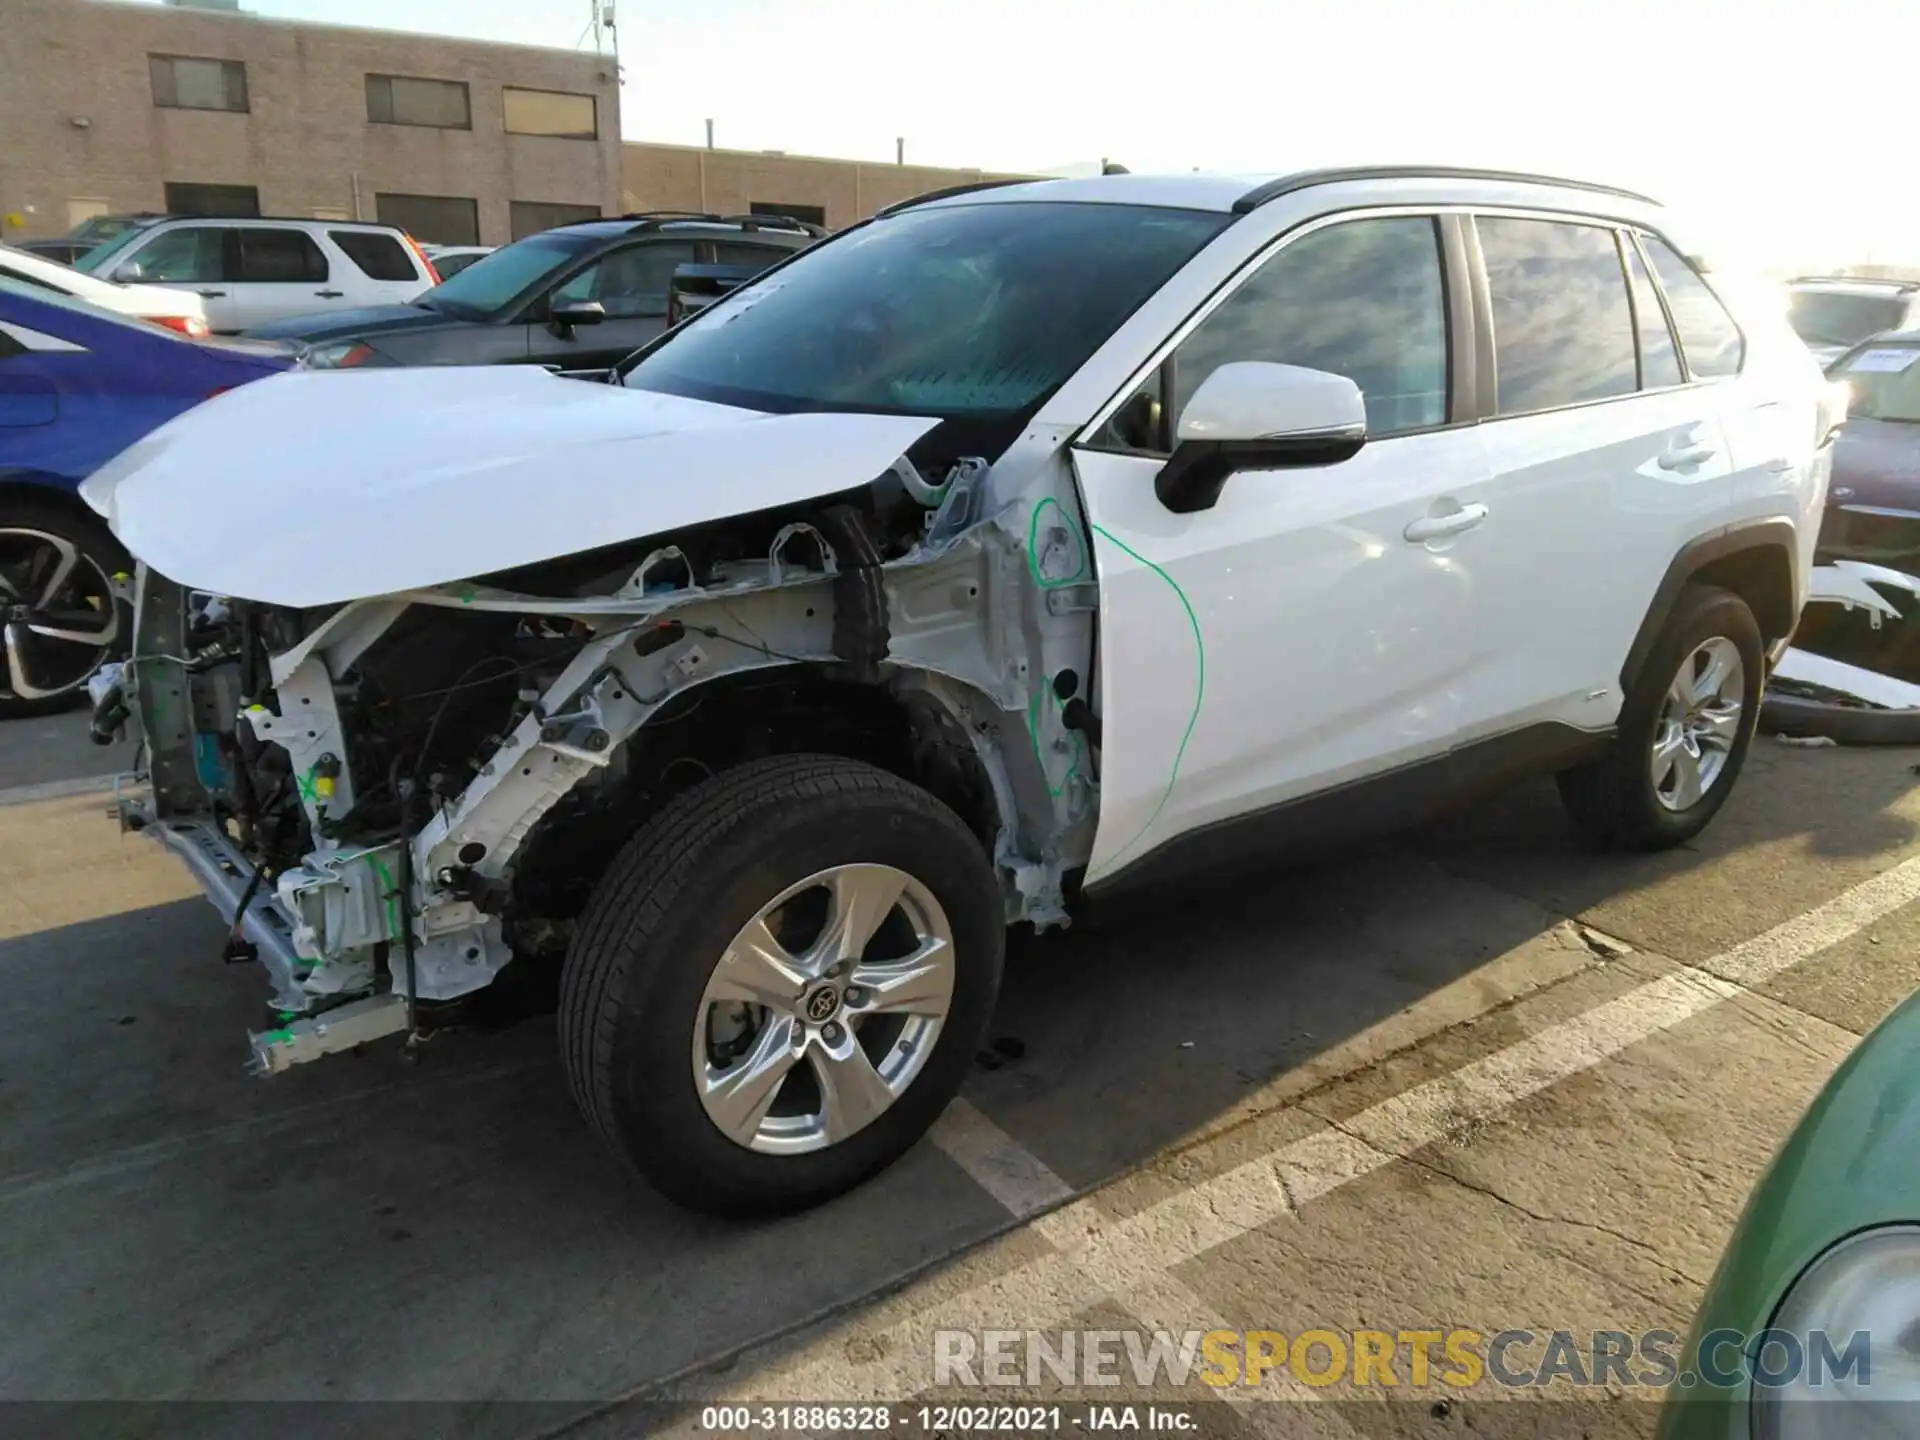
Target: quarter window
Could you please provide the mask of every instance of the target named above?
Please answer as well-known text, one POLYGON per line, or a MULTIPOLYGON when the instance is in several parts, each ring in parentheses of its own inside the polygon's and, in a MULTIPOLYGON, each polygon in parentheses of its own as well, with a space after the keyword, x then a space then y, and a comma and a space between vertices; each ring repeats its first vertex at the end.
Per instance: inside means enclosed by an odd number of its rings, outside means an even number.
POLYGON ((150 80, 154 104, 159 107, 241 112, 250 110, 244 62, 206 58, 154 54, 149 56, 150 80))
POLYGON ((1627 264, 1639 342, 1642 389, 1654 389, 1681 384, 1683 378, 1678 353, 1658 294, 1645 267, 1637 247, 1630 236, 1622 236, 1627 264))
POLYGON ((693 263, 695 256, 693 243, 656 241, 614 252, 571 279, 551 296, 552 305, 584 301, 600 301, 609 318, 660 317, 667 313, 668 289, 673 271, 682 264, 693 263))
POLYGON ((1637 346, 1634 320, 1614 231, 1602 227, 1541 220, 1483 217, 1476 220, 1491 301, 1497 376, 1497 411, 1503 415, 1524 414, 1632 393, 1637 389, 1637 346))
POLYGON ((237 231, 239 246, 239 281, 259 283, 323 282, 329 278, 329 266, 324 254, 309 235, 300 230, 242 228, 237 231))
POLYGON ((1738 374, 1744 360, 1744 341, 1737 326, 1722 303, 1691 265, 1656 235, 1642 235, 1642 242, 1668 302, 1690 374, 1696 378, 1719 378, 1738 374))
POLYGON ((1363 391, 1370 434, 1380 436, 1444 424, 1447 418, 1448 352, 1446 304, 1439 237, 1432 218, 1405 217, 1356 220, 1326 226, 1284 246, 1180 344, 1174 359, 1175 418, 1198 387, 1221 364, 1238 361, 1263 361, 1309 367, 1349 377, 1363 391))
POLYGON ((411 258, 399 241, 390 235, 368 231, 330 230, 329 237, 365 275, 374 280, 409 282, 419 278, 411 258))

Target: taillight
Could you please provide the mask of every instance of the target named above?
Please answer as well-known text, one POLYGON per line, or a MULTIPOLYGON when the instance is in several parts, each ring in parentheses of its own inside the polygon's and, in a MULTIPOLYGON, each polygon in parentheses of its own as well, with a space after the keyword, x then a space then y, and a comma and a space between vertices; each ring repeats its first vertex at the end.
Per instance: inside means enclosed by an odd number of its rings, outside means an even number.
POLYGON ((193 339, 205 339, 211 335, 210 328, 204 318, 197 316, 161 316, 148 317, 152 323, 177 332, 193 339))
POLYGON ((403 236, 434 286, 442 283, 440 275, 429 257, 421 246, 410 234, 403 232, 403 236))

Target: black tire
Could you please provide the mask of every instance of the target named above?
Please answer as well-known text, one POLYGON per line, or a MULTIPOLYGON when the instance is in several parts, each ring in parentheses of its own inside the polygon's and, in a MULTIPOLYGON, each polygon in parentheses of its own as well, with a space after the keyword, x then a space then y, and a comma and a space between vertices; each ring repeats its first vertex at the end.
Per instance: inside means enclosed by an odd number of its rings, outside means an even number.
POLYGON ((558 1017, 562 1060, 575 1101, 606 1142, 671 1200, 695 1210, 731 1216, 788 1212, 818 1204, 869 1179, 913 1145, 958 1091, 992 1016, 1005 952, 1004 904, 999 883, 981 842, 950 809, 925 791, 875 767, 834 756, 773 757, 727 771, 674 799, 625 846, 593 893, 563 970, 558 1017), (835 1144, 801 1154, 770 1155, 738 1145, 709 1118, 696 1091, 690 1057, 705 988, 724 949, 755 914, 788 887, 837 864, 880 863, 905 871, 926 887, 944 910, 953 935, 956 970, 951 1005, 928 1060, 904 1092, 873 1121, 835 1144))
POLYGON ((1759 712, 1764 672, 1764 655, 1758 626, 1749 607, 1739 596, 1718 587, 1689 586, 1681 592, 1673 612, 1622 706, 1615 738, 1602 757, 1559 774, 1557 781, 1563 802, 1576 821, 1602 843, 1638 850, 1659 850, 1683 844, 1701 832, 1721 807, 1737 780, 1753 736, 1759 712), (1715 779, 1694 803, 1682 810, 1669 809, 1656 795, 1651 751, 1666 694, 1682 664, 1700 646, 1717 637, 1731 641, 1738 650, 1744 670, 1743 700, 1738 732, 1715 779))
MULTIPOLYGON (((16 492, 0 495, 0 531, 33 531, 55 536, 74 546, 84 560, 108 578, 131 571, 132 561, 104 525, 77 513, 71 506, 16 492)), ((27 698, 13 692, 6 669, 0 666, 0 721, 62 712, 78 705, 85 697, 85 682, 97 665, 125 655, 131 635, 131 614, 128 606, 115 602, 121 623, 114 643, 104 648, 73 683, 51 697, 27 698)), ((0 609, 14 603, 10 592, 0 592, 0 609)))

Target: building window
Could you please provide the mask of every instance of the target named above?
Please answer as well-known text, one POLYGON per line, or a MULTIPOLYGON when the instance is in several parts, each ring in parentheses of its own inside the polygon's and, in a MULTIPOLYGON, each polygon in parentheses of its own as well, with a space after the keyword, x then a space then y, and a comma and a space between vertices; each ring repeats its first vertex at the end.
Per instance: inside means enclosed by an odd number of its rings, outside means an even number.
POLYGON ((178 215, 225 217, 258 218, 261 212, 257 187, 245 186, 167 182, 164 187, 167 213, 178 215))
POLYGON ((506 131, 513 134, 583 139, 598 139, 597 102, 595 96, 509 88, 503 91, 506 131))
POLYGON ((249 111, 245 64, 237 61, 153 54, 149 56, 150 75, 154 104, 159 107, 241 112, 249 111))
POLYGON ((515 201, 510 202, 511 236, 516 240, 565 224, 602 218, 602 212, 598 206, 543 202, 515 201))
POLYGON ((476 201, 470 198, 394 193, 376 193, 376 212, 379 222, 399 228, 417 240, 433 244, 472 245, 480 243, 476 201))
POLYGON ((752 215, 792 219, 816 226, 824 227, 826 223, 826 210, 821 206, 754 201, 750 203, 749 210, 752 215))
POLYGON ((471 129, 471 115, 468 85, 463 82, 371 74, 366 77, 367 114, 370 122, 436 128, 471 129))

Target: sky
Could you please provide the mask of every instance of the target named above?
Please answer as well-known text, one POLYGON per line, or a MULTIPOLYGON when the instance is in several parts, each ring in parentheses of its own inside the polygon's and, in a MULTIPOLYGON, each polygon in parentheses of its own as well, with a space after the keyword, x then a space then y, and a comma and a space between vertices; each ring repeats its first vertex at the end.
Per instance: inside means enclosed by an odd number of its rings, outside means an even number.
MULTIPOLYGON (((891 160, 897 135, 912 162, 1028 172, 1112 158, 1137 171, 1202 169, 1266 173, 1345 163, 1446 163, 1534 170, 1645 188, 1692 219, 1703 249, 1764 266, 1920 260, 1920 191, 1902 161, 1915 110, 1900 75, 1920 38, 1920 9, 1867 0, 1365 0, 870 0, 617 0, 625 138, 700 144, 710 116, 720 146, 891 160)), ((584 42, 593 0, 241 0, 263 15, 570 47, 584 42)))

